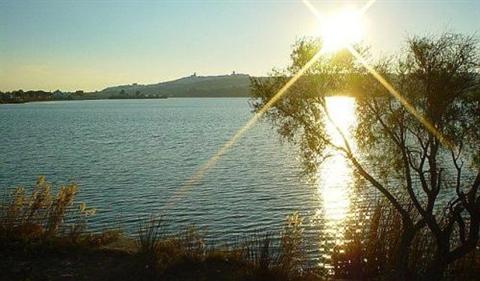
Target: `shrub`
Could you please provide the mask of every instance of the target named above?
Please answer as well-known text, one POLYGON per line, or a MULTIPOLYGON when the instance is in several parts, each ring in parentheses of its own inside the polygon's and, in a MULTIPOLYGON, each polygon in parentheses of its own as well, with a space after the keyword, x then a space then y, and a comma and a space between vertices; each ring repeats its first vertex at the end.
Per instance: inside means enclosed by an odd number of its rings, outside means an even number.
POLYGON ((259 234, 254 234, 232 245, 225 245, 221 247, 207 247, 204 238, 206 234, 191 226, 176 234, 166 234, 165 222, 161 219, 150 219, 141 223, 137 237, 138 253, 144 269, 150 278, 161 278, 162 274, 169 276, 184 271, 204 270, 209 267, 229 268, 236 271, 231 273, 238 280, 317 280, 317 276, 305 266, 306 262, 304 247, 302 221, 297 212, 287 218, 286 223, 279 240, 276 241, 271 233, 259 234))
POLYGON ((29 195, 24 187, 16 187, 10 194, 6 194, 0 204, 0 239, 6 247, 18 245, 22 246, 49 245, 53 242, 63 244, 93 246, 100 246, 118 239, 121 231, 115 230, 108 230, 101 233, 86 233, 86 218, 94 214, 96 210, 86 207, 85 203, 79 203, 78 208, 74 208, 74 200, 78 190, 78 186, 74 183, 70 183, 66 185, 60 186, 56 194, 52 195, 52 185, 46 181, 45 177, 39 176, 29 195))

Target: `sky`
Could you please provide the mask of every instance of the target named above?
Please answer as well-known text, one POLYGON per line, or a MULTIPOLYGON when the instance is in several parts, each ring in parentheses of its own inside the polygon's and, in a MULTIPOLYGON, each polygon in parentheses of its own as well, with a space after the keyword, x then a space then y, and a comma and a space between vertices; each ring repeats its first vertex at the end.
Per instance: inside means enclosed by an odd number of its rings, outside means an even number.
MULTIPOLYGON (((136 83, 145 84, 170 80, 190 75, 195 72, 199 75, 215 75, 235 72, 256 75, 267 75, 272 68, 281 68, 287 65, 292 44, 299 38, 318 35, 319 22, 300 0, 256 1, 252 0, 230 1, 210 1, 98 0, 38 0, 34 1, 12 0, 0 0, 0 91, 41 89, 70 91, 77 90, 93 91, 116 85, 136 83)), ((377 56, 393 54, 400 49, 408 36, 434 34, 446 31, 480 35, 480 0, 448 1, 425 0, 421 1, 377 0, 365 14, 364 41, 377 56)), ((368 1, 310 1, 323 14, 347 7, 360 7, 368 1)))

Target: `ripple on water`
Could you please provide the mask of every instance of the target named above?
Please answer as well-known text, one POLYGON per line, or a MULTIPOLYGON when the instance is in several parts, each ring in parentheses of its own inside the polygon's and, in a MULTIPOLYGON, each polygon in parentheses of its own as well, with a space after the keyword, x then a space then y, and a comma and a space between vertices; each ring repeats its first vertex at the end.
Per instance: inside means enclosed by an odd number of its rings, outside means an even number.
MULTIPOLYGON (((207 229, 208 237, 213 241, 234 240, 243 235, 263 231, 279 231, 286 216, 298 210, 304 218, 306 235, 311 243, 308 252, 318 258, 322 233, 335 233, 337 227, 329 225, 328 211, 334 214, 345 212, 345 204, 330 204, 327 210, 323 209, 330 196, 322 183, 308 183, 299 176, 301 168, 294 149, 287 144, 281 145, 276 134, 269 124, 259 123, 232 147, 205 176, 191 188, 180 190, 183 182, 227 140, 251 115, 247 99, 179 99, 136 101, 85 101, 45 103, 31 103, 20 106, 12 105, 0 105, 0 156, 0 189, 20 185, 31 185, 37 175, 45 175, 49 181, 58 184, 71 180, 79 183, 80 191, 77 199, 97 208, 97 214, 88 220, 92 229, 121 225, 130 233, 137 231, 139 220, 154 214, 162 214, 176 229, 191 224, 207 229), (175 203, 167 210, 162 209, 173 196, 175 203)), ((328 187, 329 192, 346 183, 338 181, 328 187)))

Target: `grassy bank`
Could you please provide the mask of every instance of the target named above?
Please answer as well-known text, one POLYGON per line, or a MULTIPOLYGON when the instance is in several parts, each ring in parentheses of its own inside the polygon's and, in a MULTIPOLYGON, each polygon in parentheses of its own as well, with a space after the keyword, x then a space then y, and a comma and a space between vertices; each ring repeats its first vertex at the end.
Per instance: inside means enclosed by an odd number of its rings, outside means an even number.
MULTIPOLYGON (((347 228, 345 243, 332 248, 331 269, 311 267, 305 253, 305 241, 303 235, 302 220, 297 213, 287 217, 283 231, 277 235, 281 239, 271 239, 275 236, 267 233, 251 235, 241 240, 221 245, 208 246, 205 242, 203 233, 192 226, 173 234, 166 231, 166 221, 160 218, 152 218, 139 224, 137 234, 125 236, 120 229, 110 229, 97 233, 88 232, 86 219, 94 214, 94 210, 81 203, 74 202, 78 187, 74 184, 65 185, 53 193, 52 186, 41 176, 32 189, 18 188, 3 197, 0 212, 0 271, 2 280, 323 280, 332 279, 355 280, 389 280, 394 262, 393 253, 398 244, 399 217, 388 205, 379 203, 359 214, 347 228)), ((475 280, 480 272, 480 259, 478 250, 453 265, 447 270, 446 280, 475 280)), ((415 247, 412 251, 412 280, 422 276, 422 266, 432 253, 429 233, 423 233, 416 241, 415 247)))
POLYGON ((177 233, 167 233, 164 219, 152 218, 139 224, 136 235, 123 235, 120 229, 112 229, 97 233, 87 231, 87 217, 94 215, 94 209, 90 209, 83 203, 75 203, 74 199, 78 188, 74 183, 60 187, 56 193, 52 193, 52 187, 43 177, 39 177, 32 190, 17 188, 5 196, 0 208, 0 271, 4 280, 316 280, 318 275, 306 267, 302 249, 301 221, 298 215, 291 216, 287 222, 279 242, 274 244, 270 234, 256 234, 228 245, 218 246, 207 246, 204 240, 204 234, 192 226, 177 233))

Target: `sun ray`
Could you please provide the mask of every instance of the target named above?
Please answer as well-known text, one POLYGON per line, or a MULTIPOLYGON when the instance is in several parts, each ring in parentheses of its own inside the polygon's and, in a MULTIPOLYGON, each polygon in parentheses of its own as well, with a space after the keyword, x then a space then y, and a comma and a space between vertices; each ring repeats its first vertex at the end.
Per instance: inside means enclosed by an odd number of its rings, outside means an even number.
POLYGON ((377 1, 375 0, 372 0, 368 1, 360 10, 359 8, 359 13, 362 15, 367 12, 367 10, 377 1))
POLYGON ((314 14, 317 19, 321 18, 321 14, 320 13, 313 5, 309 0, 302 0, 303 4, 314 14))
MULTIPOLYGON (((320 11, 308 0, 302 0, 302 2, 312 13, 317 19, 320 19, 321 17, 320 11)), ((362 8, 358 9, 358 13, 361 15, 365 14, 370 7, 377 1, 375 0, 369 0, 362 8)))
POLYGON ((411 114, 434 136, 446 147, 453 147, 452 143, 443 136, 442 133, 437 130, 434 125, 415 109, 416 108, 407 101, 386 79, 371 66, 369 64, 352 46, 347 46, 347 48, 352 55, 366 68, 369 73, 385 87, 387 91, 403 105, 407 111, 411 114))

